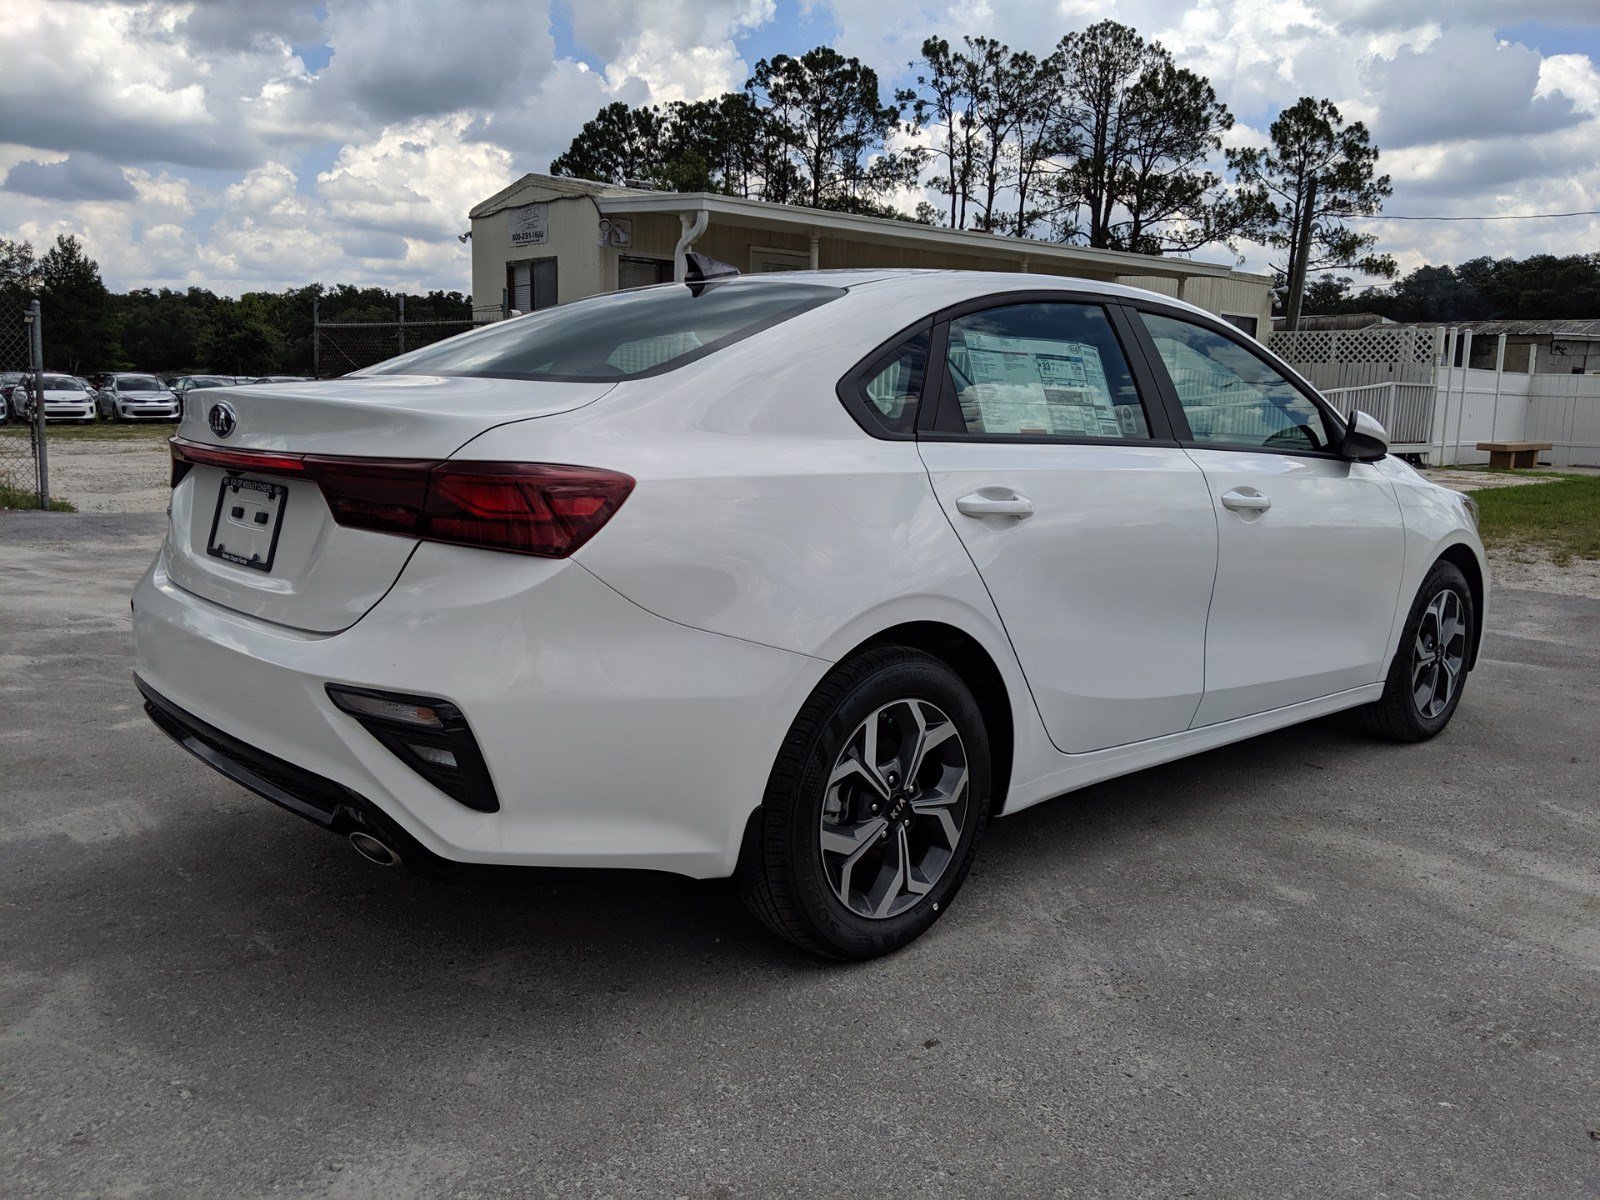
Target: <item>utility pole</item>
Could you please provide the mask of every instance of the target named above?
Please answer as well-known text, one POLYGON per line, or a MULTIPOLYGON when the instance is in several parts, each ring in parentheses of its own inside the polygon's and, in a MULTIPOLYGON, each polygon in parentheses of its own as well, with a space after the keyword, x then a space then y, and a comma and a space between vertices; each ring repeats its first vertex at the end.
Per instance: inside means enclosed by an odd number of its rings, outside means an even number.
POLYGON ((49 509, 48 468, 46 437, 46 422, 42 389, 42 316, 39 300, 33 299, 30 304, 26 321, 29 331, 31 379, 30 384, 33 395, 32 411, 35 424, 33 436, 36 453, 36 467, 38 502, 39 509, 49 509))
POLYGON ((1295 252, 1291 265, 1285 309, 1285 329, 1293 333, 1299 329, 1302 304, 1318 183, 1316 175, 1312 174, 1308 182, 1304 203, 1299 218, 1293 241, 1295 252))
POLYGON ((313 378, 320 379, 320 297, 314 297, 313 302, 313 378))
POLYGON ((402 354, 406 351, 405 326, 405 295, 402 291, 398 297, 399 320, 398 325, 398 352, 402 354))

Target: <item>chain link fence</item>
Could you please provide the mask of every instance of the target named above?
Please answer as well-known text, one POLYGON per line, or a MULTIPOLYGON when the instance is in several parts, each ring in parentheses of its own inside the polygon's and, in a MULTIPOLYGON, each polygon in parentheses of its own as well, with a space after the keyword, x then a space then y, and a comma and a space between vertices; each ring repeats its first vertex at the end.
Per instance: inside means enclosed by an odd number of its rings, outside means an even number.
POLYGON ((406 320, 402 301, 396 321, 325 322, 314 309, 313 323, 314 373, 317 378, 327 378, 346 374, 470 330, 479 325, 502 319, 503 306, 475 308, 473 318, 406 320))
POLYGON ((44 418, 38 390, 42 366, 40 351, 40 313, 37 301, 28 308, 0 312, 0 398, 5 423, 0 424, 0 507, 48 507, 47 465, 44 418))

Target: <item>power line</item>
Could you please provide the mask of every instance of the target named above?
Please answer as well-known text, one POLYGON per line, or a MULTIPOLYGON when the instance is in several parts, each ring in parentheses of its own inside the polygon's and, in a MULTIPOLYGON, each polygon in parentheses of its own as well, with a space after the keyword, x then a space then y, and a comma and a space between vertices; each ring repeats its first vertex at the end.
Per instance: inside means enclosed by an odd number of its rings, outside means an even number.
POLYGON ((1570 212, 1485 215, 1477 216, 1435 215, 1393 215, 1380 213, 1368 214, 1335 214, 1345 218, 1405 221, 1445 221, 1449 222, 1551 219, 1591 216, 1600 216, 1600 210, 1582 210, 1570 212))

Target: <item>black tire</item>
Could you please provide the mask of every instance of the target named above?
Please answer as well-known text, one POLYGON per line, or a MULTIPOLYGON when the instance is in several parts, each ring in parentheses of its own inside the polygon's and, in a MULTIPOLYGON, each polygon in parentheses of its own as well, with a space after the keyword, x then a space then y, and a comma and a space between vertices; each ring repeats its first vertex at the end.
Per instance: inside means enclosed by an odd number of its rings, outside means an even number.
POLYGON ((1368 733, 1400 742, 1419 742, 1433 737, 1446 727, 1458 706, 1466 684, 1477 619, 1471 590, 1460 569, 1442 559, 1431 568, 1409 611, 1381 698, 1355 711, 1368 733), (1461 656, 1460 665, 1447 701, 1435 712, 1425 711, 1414 683, 1422 659, 1420 643, 1427 644, 1430 638, 1424 627, 1431 605, 1444 593, 1453 593, 1461 615, 1462 627, 1459 634, 1461 656))
MULTIPOLYGON (((842 959, 866 959, 894 951, 924 933, 948 908, 970 868, 979 836, 989 816, 991 771, 986 728, 975 699, 957 674, 939 659, 910 647, 883 645, 840 665, 820 683, 796 718, 778 756, 735 880, 750 911, 774 933, 815 954, 842 959), (862 916, 848 907, 830 879, 821 847, 824 812, 836 763, 870 717, 909 698, 952 723, 966 768, 965 803, 957 837, 929 890, 905 909, 883 917, 862 916)), ((908 828, 925 817, 891 803, 890 811, 905 813, 908 828)), ((901 781, 908 795, 918 787, 916 781, 901 781)))

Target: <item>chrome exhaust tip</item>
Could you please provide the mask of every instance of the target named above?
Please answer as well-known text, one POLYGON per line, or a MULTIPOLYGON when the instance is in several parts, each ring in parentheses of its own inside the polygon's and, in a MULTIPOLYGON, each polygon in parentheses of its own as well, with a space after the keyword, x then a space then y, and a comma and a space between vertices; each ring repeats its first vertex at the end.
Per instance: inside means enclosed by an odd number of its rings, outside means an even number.
POLYGON ((348 835, 348 841, 357 853, 366 860, 376 865, 387 867, 399 865, 402 861, 397 851, 387 843, 372 834, 362 830, 355 830, 348 835))

